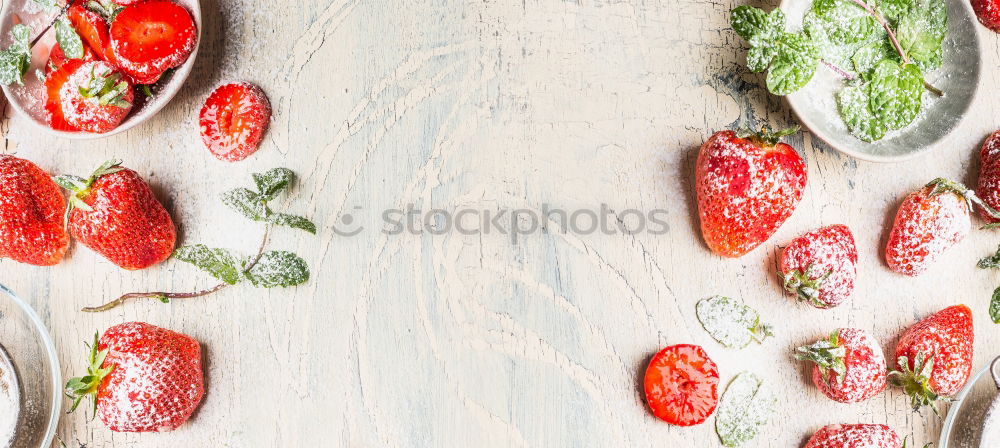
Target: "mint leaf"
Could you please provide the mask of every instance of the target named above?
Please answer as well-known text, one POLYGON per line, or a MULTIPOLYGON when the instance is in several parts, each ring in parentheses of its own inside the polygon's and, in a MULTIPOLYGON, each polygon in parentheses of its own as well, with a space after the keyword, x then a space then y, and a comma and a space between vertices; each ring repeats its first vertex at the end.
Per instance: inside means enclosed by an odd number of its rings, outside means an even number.
POLYGON ((852 56, 862 47, 876 41, 885 39, 886 34, 879 23, 863 8, 847 0, 817 0, 812 3, 812 7, 803 18, 803 27, 822 55, 823 59, 848 71, 852 56))
POLYGON ((996 324, 1000 324, 1000 288, 997 288, 994 292, 992 298, 990 306, 989 311, 992 321, 996 324))
POLYGON ((46 12, 49 13, 53 13, 61 11, 61 6, 57 0, 34 0, 34 2, 46 12))
POLYGON ((842 90, 838 95, 838 108, 852 134, 864 141, 877 141, 884 137, 888 131, 901 128, 912 122, 919 113, 922 104, 923 84, 923 77, 919 69, 913 64, 903 66, 894 61, 886 59, 879 62, 869 75, 867 81, 857 81, 842 90))
POLYGON ((190 246, 184 246, 175 250, 173 257, 185 262, 190 263, 212 275, 214 277, 228 284, 232 285, 238 283, 241 278, 240 270, 236 259, 227 250, 223 249, 210 248, 204 245, 199 244, 190 246))
POLYGON ((31 52, 30 45, 30 38, 31 30, 28 26, 21 24, 17 24, 10 31, 13 41, 8 50, 17 53, 25 55, 30 59, 31 52))
POLYGON ((316 225, 308 219, 300 216, 281 213, 272 213, 267 220, 273 224, 304 230, 310 233, 315 234, 317 230, 316 225))
POLYGON ((756 437, 761 427, 765 425, 770 417, 777 400, 772 390, 766 386, 758 376, 750 372, 743 372, 734 378, 727 387, 720 401, 717 412, 716 425, 716 431, 723 445, 727 447, 739 447, 756 437))
POLYGON ((262 287, 266 288, 295 286, 308 281, 310 275, 305 261, 293 253, 284 251, 271 251, 264 253, 256 263, 248 269, 244 271, 244 275, 248 278, 255 287, 262 287))
POLYGON ((772 335, 770 326, 762 324, 758 312, 739 301, 724 296, 716 296, 699 301, 696 306, 696 314, 704 329, 717 341, 725 347, 743 348, 750 344, 755 338, 759 342, 765 337, 772 335))
POLYGON ((896 32, 899 43, 903 50, 911 60, 919 66, 922 71, 927 72, 938 69, 942 63, 943 43, 947 28, 947 6, 944 0, 918 0, 911 10, 899 18, 896 32))
POLYGON ((259 194, 248 189, 243 188, 239 188, 223 193, 222 198, 223 203, 252 221, 265 222, 270 213, 259 194))
POLYGON ((286 189, 294 182, 295 176, 293 172, 286 168, 275 168, 263 173, 253 173, 252 176, 262 199, 265 202, 269 201, 274 198, 277 194, 286 189))
POLYGON ((851 64, 855 72, 861 74, 862 77, 867 77, 868 73, 880 62, 885 59, 898 60, 898 54, 887 39, 867 44, 861 47, 855 52, 851 58, 851 64))
POLYGON ((979 260, 977 267, 981 269, 993 269, 1000 268, 1000 247, 998 247, 997 252, 990 256, 985 257, 979 260))
POLYGON ((64 54, 69 59, 82 59, 84 56, 84 50, 83 43, 80 37, 67 19, 64 17, 57 20, 54 25, 55 31, 55 38, 64 54))
POLYGON ((736 8, 732 11, 730 22, 736 33, 753 46, 766 45, 768 41, 775 39, 784 31, 786 19, 782 10, 776 8, 769 14, 758 8, 743 5, 736 8))
POLYGON ((878 1, 868 3, 876 5, 885 18, 891 21, 895 21, 897 19, 903 14, 909 11, 913 5, 914 1, 912 0, 878 0, 878 1))
POLYGON ((23 85, 23 77, 27 70, 30 64, 31 55, 30 44, 30 28, 22 24, 13 26, 10 32, 11 36, 13 42, 9 48, 0 52, 0 84, 7 85, 15 83, 23 85))
POLYGON ((812 78, 819 62, 819 52, 811 40, 802 33, 783 33, 775 45, 776 55, 769 69, 766 81, 768 89, 774 94, 782 96, 790 94, 806 85, 812 78))

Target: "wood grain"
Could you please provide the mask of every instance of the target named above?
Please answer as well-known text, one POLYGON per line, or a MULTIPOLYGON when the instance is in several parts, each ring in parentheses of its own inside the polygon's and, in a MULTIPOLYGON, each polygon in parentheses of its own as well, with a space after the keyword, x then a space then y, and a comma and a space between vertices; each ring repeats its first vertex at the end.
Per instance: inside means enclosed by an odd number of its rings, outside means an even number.
POLYGON ((810 180, 799 210, 766 245, 738 260, 711 256, 699 237, 692 198, 692 168, 696 149, 711 132, 741 123, 782 126, 796 123, 785 105, 762 89, 763 79, 743 69, 744 48, 726 22, 734 1, 414 1, 308 0, 277 2, 204 0, 205 28, 199 61, 185 88, 162 113, 143 126, 101 141, 75 142, 47 137, 19 116, 3 122, 4 152, 31 159, 53 173, 86 173, 107 158, 118 157, 149 179, 180 225, 181 241, 253 250, 262 230, 229 212, 217 200, 221 191, 249 183, 249 173, 286 165, 302 177, 286 208, 312 217, 322 228, 317 237, 286 229, 274 232, 272 246, 296 251, 312 265, 313 281, 289 290, 227 289, 212 297, 171 303, 135 303, 98 316, 76 311, 126 292, 151 289, 191 290, 211 284, 210 278, 174 261, 142 272, 123 272, 78 244, 65 264, 43 269, 0 260, 2 281, 31 301, 51 326, 66 377, 82 372, 86 341, 95 330, 136 319, 188 333, 204 343, 209 391, 192 422, 167 434, 113 434, 80 412, 63 418, 59 437, 93 446, 263 446, 719 446, 711 424, 682 429, 661 423, 648 413, 637 385, 648 358, 663 345, 701 343, 719 363, 724 383, 743 370, 753 370, 784 391, 776 417, 750 447, 799 447, 814 430, 828 423, 885 422, 920 443, 937 440, 940 418, 910 413, 905 397, 894 391, 858 405, 833 405, 808 384, 806 368, 790 358, 791 349, 845 325, 873 331, 888 351, 903 328, 947 304, 966 303, 977 312, 976 368, 996 354, 1000 334, 986 314, 990 293, 1000 282, 997 273, 975 270, 975 260, 996 248, 996 233, 976 232, 951 251, 925 276, 913 279, 890 274, 880 256, 888 225, 902 196, 937 176, 974 180, 974 151, 997 122, 998 110, 988 88, 998 83, 998 44, 993 33, 985 33, 984 92, 958 137, 922 158, 889 166, 847 159, 805 133, 790 140, 807 157, 810 180), (603 202, 616 209, 667 210, 670 230, 666 235, 534 234, 512 243, 508 235, 386 235, 378 231, 381 210, 412 206, 422 209, 596 209, 603 202), (833 311, 815 311, 781 295, 772 273, 774 251, 799 233, 834 222, 850 225, 859 243, 860 277, 853 299, 833 311), (261 152, 243 163, 216 162, 199 141, 196 117, 203 100, 217 84, 233 79, 260 83, 274 104, 274 120, 261 152), (739 351, 720 348, 698 325, 693 304, 714 293, 743 298, 778 326, 778 336, 765 344, 739 351), (349 239, 332 231, 347 213, 367 230, 349 239))

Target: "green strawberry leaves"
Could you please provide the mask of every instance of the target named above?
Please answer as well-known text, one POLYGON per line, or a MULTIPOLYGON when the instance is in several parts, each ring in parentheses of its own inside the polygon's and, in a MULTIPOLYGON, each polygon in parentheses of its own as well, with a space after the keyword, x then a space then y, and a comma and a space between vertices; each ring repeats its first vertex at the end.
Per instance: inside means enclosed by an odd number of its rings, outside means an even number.
POLYGON ((764 384, 763 380, 751 372, 743 372, 734 378, 727 387, 719 403, 716 420, 716 431, 723 445, 727 447, 737 447, 743 445, 756 437, 760 429, 767 423, 777 402, 774 392, 764 384))
POLYGON ((797 360, 814 362, 817 365, 824 381, 829 381, 829 375, 831 371, 836 374, 837 383, 843 382, 847 369, 845 360, 846 354, 846 348, 839 344, 839 331, 835 331, 826 339, 818 341, 811 345, 798 347, 794 355, 797 360))
POLYGON ((113 0, 90 0, 84 5, 87 9, 100 15, 109 23, 113 22, 116 17, 125 7, 119 5, 113 0))
POLYGON ((222 195, 223 202, 232 209, 253 221, 262 222, 299 229, 315 234, 317 230, 315 224, 306 218, 272 211, 268 205, 279 193, 287 189, 295 180, 294 173, 286 168, 276 168, 264 173, 254 173, 253 178, 255 183, 256 191, 245 188, 238 188, 227 192, 222 195))
POLYGON ((696 306, 696 314, 704 329, 717 341, 724 346, 735 348, 743 348, 749 345, 751 341, 762 342, 766 337, 773 336, 773 328, 769 325, 762 323, 758 312, 743 303, 727 297, 715 296, 699 301, 696 306))
POLYGON ((128 82, 122 79, 122 75, 120 73, 108 71, 97 73, 93 66, 85 85, 79 87, 79 93, 85 98, 95 98, 101 106, 111 105, 122 108, 132 107, 130 103, 124 99, 129 90, 128 82))
POLYGON ((256 260, 240 259, 226 249, 210 248, 203 244, 179 247, 174 253, 174 258, 192 264, 228 285, 233 285, 246 280, 256 287, 266 288, 295 286, 308 281, 310 275, 306 262, 293 253, 285 251, 271 251, 262 253, 256 260))
POLYGON ((64 392, 68 397, 73 399, 73 403, 69 412, 74 412, 85 397, 92 396, 94 416, 96 414, 97 402, 96 395, 98 388, 105 377, 112 372, 115 366, 110 366, 106 368, 101 368, 108 354, 108 350, 99 350, 99 333, 95 333, 93 343, 88 345, 89 350, 87 374, 85 376, 72 378, 65 384, 64 392))
POLYGON ((855 136, 864 141, 870 142, 882 139, 888 131, 902 128, 912 122, 918 115, 922 106, 923 77, 918 67, 911 64, 905 65, 889 60, 881 60, 875 67, 867 78, 851 83, 838 94, 838 108, 848 127, 855 136))
POLYGON ((787 95, 806 85, 812 78, 819 62, 819 53, 813 41, 803 33, 792 33, 784 31, 786 19, 783 12, 778 8, 767 14, 761 9, 743 5, 734 9, 731 16, 731 24, 738 34, 751 44, 747 59, 748 67, 755 72, 768 71, 766 82, 768 89, 776 95, 787 95))

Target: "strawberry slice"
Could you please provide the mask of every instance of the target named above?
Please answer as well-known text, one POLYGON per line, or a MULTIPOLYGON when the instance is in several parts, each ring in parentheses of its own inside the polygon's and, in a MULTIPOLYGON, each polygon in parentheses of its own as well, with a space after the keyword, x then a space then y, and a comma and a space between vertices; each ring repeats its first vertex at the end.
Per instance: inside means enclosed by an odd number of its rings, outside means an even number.
POLYGON ((139 83, 155 82, 165 70, 183 64, 194 49, 197 37, 197 29, 189 11, 171 1, 153 0, 129 5, 117 15, 110 28, 111 50, 112 55, 108 58, 139 83))
POLYGON ((66 121, 63 111, 63 107, 61 97, 61 92, 63 87, 68 81, 72 74, 76 72, 85 62, 81 60, 72 59, 67 61, 56 70, 46 77, 45 85, 47 96, 45 107, 47 122, 53 129, 63 131, 78 131, 79 129, 73 126, 66 121))
MULTIPOLYGON (((49 61, 45 68, 45 74, 47 76, 57 69, 70 59, 66 57, 60 46, 56 42, 51 49, 49 55, 49 61)), ((97 57, 93 51, 86 44, 84 47, 84 54, 83 61, 92 61, 97 59, 97 57)))
POLYGON ((110 41, 109 31, 106 21, 98 14, 86 8, 80 4, 76 4, 67 11, 67 16, 72 26, 80 36, 86 45, 88 47, 99 55, 101 59, 108 60, 104 53, 108 52, 110 41))
POLYGON ((256 152, 270 121, 271 111, 268 99, 259 87, 244 82, 223 85, 217 88, 208 98, 200 113, 200 126, 203 141, 212 154, 222 161, 241 161, 256 152))
POLYGON ((664 348, 652 358, 646 370, 644 380, 644 386, 647 402, 655 416, 671 424, 681 426, 689 426, 703 423, 716 409, 718 402, 717 390, 719 381, 719 373, 716 365, 701 347, 694 345, 681 344, 664 348))

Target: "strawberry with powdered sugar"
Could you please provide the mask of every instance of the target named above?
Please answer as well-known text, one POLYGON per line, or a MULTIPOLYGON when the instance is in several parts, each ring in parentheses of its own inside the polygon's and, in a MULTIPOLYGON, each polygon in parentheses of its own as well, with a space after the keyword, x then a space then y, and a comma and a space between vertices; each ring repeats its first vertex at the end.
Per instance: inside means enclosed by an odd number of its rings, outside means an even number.
POLYGON ((870 424, 836 424, 826 426, 817 431, 808 441, 804 448, 901 448, 904 444, 895 431, 886 425, 870 424))
POLYGON ((832 308, 846 300, 853 291, 857 272, 857 251, 853 234, 846 225, 833 225, 806 233, 795 239, 782 250, 778 275, 784 288, 788 293, 796 295, 798 299, 818 308, 832 308))
POLYGON ((700 148, 696 169, 696 190, 702 232, 706 243, 713 252, 726 257, 739 257, 754 249, 768 239, 791 215, 802 197, 807 177, 805 162, 794 148, 779 142, 780 138, 796 132, 795 128, 772 133, 768 127, 759 133, 724 131, 715 133, 700 148))
MULTIPOLYGON (((990 135, 984 143, 980 150, 980 171, 976 190, 976 194, 984 202, 991 207, 995 209, 1000 208, 1000 131, 996 131, 990 135)), ((982 208, 978 211, 982 218, 991 223, 1000 222, 1000 220, 992 216, 982 208)))
POLYGON ((911 326, 901 337, 895 350, 897 370, 890 372, 888 378, 890 384, 902 388, 905 393, 910 396, 912 406, 916 410, 924 406, 930 406, 937 411, 934 406, 939 399, 957 393, 968 381, 972 368, 974 333, 971 309, 964 305, 956 305, 940 311, 911 326))
POLYGON ((835 401, 843 403, 854 403, 870 399, 883 391, 887 387, 885 360, 880 347, 874 337, 862 330, 848 328, 835 331, 827 338, 808 346, 799 347, 795 354, 797 359, 815 363, 812 374, 813 381, 823 394, 835 401))

